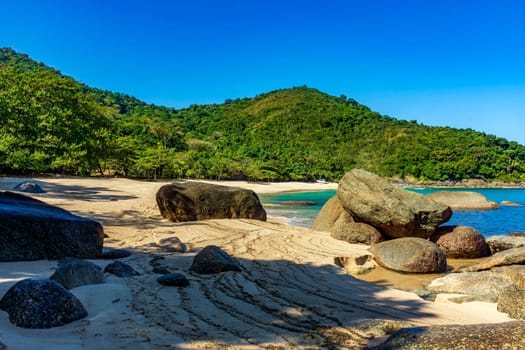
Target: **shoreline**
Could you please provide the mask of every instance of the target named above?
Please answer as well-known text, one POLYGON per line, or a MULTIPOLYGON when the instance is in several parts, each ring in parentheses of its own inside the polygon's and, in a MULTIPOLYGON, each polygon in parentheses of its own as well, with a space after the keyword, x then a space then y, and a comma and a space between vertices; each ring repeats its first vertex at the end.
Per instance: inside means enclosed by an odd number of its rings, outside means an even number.
MULTIPOLYGON (((346 273, 333 262, 336 257, 356 257, 366 254, 366 245, 351 244, 334 239, 327 233, 287 225, 271 219, 266 222, 242 219, 228 219, 181 223, 172 223, 162 218, 156 205, 155 192, 168 181, 153 182, 116 178, 55 177, 51 178, 0 178, 0 190, 12 190, 15 185, 25 180, 34 180, 48 192, 30 196, 102 223, 107 237, 103 246, 131 250, 132 256, 121 260, 140 272, 140 276, 122 279, 108 274, 106 284, 79 287, 72 290, 89 312, 86 318, 60 327, 41 330, 31 330, 14 327, 9 321, 7 313, 0 311, 0 340, 11 349, 90 349, 107 348, 108 344, 115 348, 160 349, 171 347, 189 349, 258 349, 274 347, 306 348, 329 341, 354 341, 358 344, 366 344, 370 337, 359 335, 358 324, 372 320, 400 320, 416 325, 500 323, 511 320, 507 315, 497 311, 495 303, 474 303, 455 304, 425 301, 413 293, 361 281, 346 273), (193 257, 206 245, 217 245, 239 261, 244 271, 203 277, 189 272, 193 257), (183 273, 190 281, 190 287, 180 289, 160 286, 152 269, 158 263, 172 271, 183 273), (162 250, 159 241, 176 236, 189 247, 188 252, 175 254, 162 250), (340 330, 344 335, 353 334, 354 338, 329 338, 326 330, 340 330)), ((18 280, 32 276, 45 279, 56 265, 55 261, 0 263, 0 295, 18 280)), ((258 184, 222 181, 213 183, 252 189, 257 193, 278 193, 284 190, 300 190, 326 189, 337 184, 304 183, 258 184)), ((92 260, 102 267, 112 261, 92 260)))

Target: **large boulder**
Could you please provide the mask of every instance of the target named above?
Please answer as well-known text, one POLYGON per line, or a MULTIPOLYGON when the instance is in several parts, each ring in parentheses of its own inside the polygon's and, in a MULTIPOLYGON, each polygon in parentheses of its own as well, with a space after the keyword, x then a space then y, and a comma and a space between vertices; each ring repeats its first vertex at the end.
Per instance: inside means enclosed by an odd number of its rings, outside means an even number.
POLYGON ((374 245, 368 249, 374 256, 374 258, 379 265, 389 269, 402 272, 417 273, 437 273, 446 272, 447 268, 446 256, 435 243, 429 241, 421 238, 409 237, 382 242, 374 245))
POLYGON ((223 186, 206 183, 196 182, 185 182, 183 183, 174 183, 162 186, 157 192, 156 196, 156 200, 162 216, 167 219, 174 222, 181 222, 211 219, 238 218, 256 219, 266 221, 266 213, 260 202, 258 197, 253 191, 234 187, 223 186))
POLYGON ((342 206, 337 196, 333 196, 326 202, 317 215, 312 227, 313 230, 330 232, 336 221, 341 219, 348 223, 354 221, 352 217, 342 206))
POLYGON ((190 268, 190 271, 200 274, 214 274, 229 271, 241 271, 241 267, 238 261, 233 258, 227 253, 217 246, 211 245, 204 248, 196 255, 190 268))
POLYGON ((77 298, 60 284, 54 281, 48 280, 41 280, 25 279, 12 286, 0 300, 0 309, 8 313, 10 322, 17 326, 24 328, 50 328, 60 326, 87 316, 87 312, 77 298))
POLYGON ((448 206, 440 204, 425 196, 390 184, 387 180, 376 175, 360 169, 354 169, 345 175, 341 180, 338 187, 337 194, 342 206, 358 221, 367 223, 377 228, 386 235, 396 238, 405 237, 415 237, 428 238, 437 228, 441 224, 447 221, 452 216, 452 211, 448 206))
POLYGON ((483 195, 481 193, 469 191, 439 191, 426 195, 430 198, 437 202, 448 206, 454 210, 485 210, 498 209, 499 207, 497 203, 489 200, 483 195))
POLYGON ((444 325, 423 327, 405 328, 396 331, 390 335, 384 343, 370 349, 379 350, 392 350, 396 349, 419 350, 450 349, 448 350, 483 349, 497 350, 510 349, 521 349, 525 348, 525 337, 523 337, 525 330, 525 322, 521 321, 513 321, 504 323, 469 325, 444 325))
POLYGON ((0 261, 21 261, 47 259, 58 259, 68 256, 83 258, 99 258, 102 253, 104 234, 102 226, 94 220, 77 216, 63 209, 49 205, 41 201, 11 192, 0 192, 0 261))
POLYGON ((430 238, 430 240, 438 245, 448 258, 461 259, 471 259, 485 257, 490 255, 490 249, 483 236, 480 232, 473 228, 462 226, 441 226, 430 238))
POLYGON ((70 289, 85 285, 100 284, 105 282, 105 276, 100 267, 89 261, 76 258, 65 258, 60 260, 58 266, 53 274, 48 278, 59 283, 67 289, 70 289))

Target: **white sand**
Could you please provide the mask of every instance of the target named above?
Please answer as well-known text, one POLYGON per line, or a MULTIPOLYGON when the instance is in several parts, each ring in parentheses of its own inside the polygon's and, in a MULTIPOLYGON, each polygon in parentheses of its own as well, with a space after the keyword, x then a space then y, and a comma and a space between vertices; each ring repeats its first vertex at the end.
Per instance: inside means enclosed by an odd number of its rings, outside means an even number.
MULTIPOLYGON (((361 256, 366 250, 366 246, 349 244, 333 239, 326 233, 288 226, 274 220, 263 222, 251 220, 213 220, 201 222, 175 224, 162 219, 156 207, 155 193, 163 183, 121 179, 56 177, 34 179, 48 192, 34 197, 84 216, 94 218, 103 224, 108 235, 104 245, 132 250, 134 255, 122 260, 141 272, 141 276, 130 278, 109 277, 106 284, 80 287, 73 290, 90 314, 86 318, 61 327, 45 330, 28 330, 15 327, 9 323, 7 313, 0 311, 0 341, 8 345, 9 349, 217 349, 257 349, 274 346, 278 348, 323 348, 337 343, 343 348, 360 348, 371 337, 354 327, 368 319, 384 319, 408 321, 416 325, 490 323, 510 320, 505 314, 497 312, 495 303, 435 303, 423 301, 414 294, 367 283, 355 279, 333 264, 335 256, 361 256), (244 272, 205 276, 190 274, 189 268, 196 251, 209 244, 218 245, 238 259, 243 267, 244 272), (175 272, 182 272, 190 279, 190 286, 182 289, 158 285, 152 269, 155 262, 175 272), (192 250, 184 254, 163 253, 156 244, 161 238, 179 237, 192 250)), ((0 263, 0 296, 21 277, 44 278, 50 275, 56 262, 38 261, 34 262, 0 263)), ((220 183, 253 189, 259 193, 337 188, 335 184, 303 183, 258 184, 242 182, 220 183)), ((24 179, 1 178, 0 189, 9 190, 24 179)), ((103 267, 108 261, 93 261, 103 267)))

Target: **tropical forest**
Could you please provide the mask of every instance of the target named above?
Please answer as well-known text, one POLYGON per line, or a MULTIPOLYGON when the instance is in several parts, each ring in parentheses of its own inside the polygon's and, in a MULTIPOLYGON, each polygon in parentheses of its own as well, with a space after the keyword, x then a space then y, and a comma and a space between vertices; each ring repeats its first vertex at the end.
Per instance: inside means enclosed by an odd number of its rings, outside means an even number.
POLYGON ((229 99, 220 104, 194 105, 180 109, 148 104, 132 96, 91 87, 9 48, 2 48, 0 52, 0 175, 49 174, 88 175, 114 175, 149 179, 175 178, 265 181, 313 181, 321 179, 336 181, 346 172, 354 168, 362 168, 387 177, 433 181, 459 181, 465 179, 482 179, 490 181, 525 181, 525 146, 502 138, 473 130, 423 125, 415 121, 405 121, 382 115, 346 96, 332 96, 307 86, 294 87, 265 93, 252 97, 229 99))

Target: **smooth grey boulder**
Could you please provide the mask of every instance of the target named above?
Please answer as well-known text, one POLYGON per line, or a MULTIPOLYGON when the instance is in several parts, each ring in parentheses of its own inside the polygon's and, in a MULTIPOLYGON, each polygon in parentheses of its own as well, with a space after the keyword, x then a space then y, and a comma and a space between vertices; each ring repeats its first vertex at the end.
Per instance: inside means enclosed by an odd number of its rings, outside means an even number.
POLYGON ((486 257, 490 255, 490 249, 483 235, 477 230, 473 228, 465 226, 440 226, 437 230, 430 238, 430 240, 438 245, 448 258, 461 259, 472 259, 486 257))
POLYGON ((64 258, 59 261, 58 266, 53 274, 48 278, 59 283, 67 289, 70 289, 85 285, 98 284, 105 283, 105 278, 101 268, 95 264, 91 262, 76 258, 64 258))
POLYGON ((162 186, 156 193, 156 199, 161 215, 165 218, 173 222, 181 222, 211 219, 239 218, 254 219, 266 221, 266 213, 256 193, 250 190, 233 187, 190 181, 182 183, 174 183, 162 186))
POLYGON ((435 273, 446 272, 447 268, 446 256, 435 243, 429 241, 421 238, 411 237, 406 237, 378 243, 372 246, 368 249, 373 255, 376 262, 383 267, 396 271, 414 273, 435 273))
POLYGON ((26 328, 48 328, 57 327, 85 317, 87 313, 80 301, 70 292, 57 282, 49 280, 41 280, 25 279, 12 286, 0 300, 0 309, 8 313, 10 322, 19 327, 26 328))
POLYGON ((55 260, 68 256, 82 258, 99 258, 102 253, 104 234, 102 226, 96 221, 78 216, 60 208, 49 205, 43 202, 23 195, 10 192, 0 192, 0 261, 25 261, 45 259, 55 260))
POLYGON ((448 206, 440 204, 421 194, 403 189, 390 183, 385 179, 361 169, 354 169, 346 174, 340 181, 337 192, 341 205, 358 221, 367 223, 375 227, 388 236, 396 238, 407 237, 416 237, 427 238, 436 230, 438 226, 447 221, 452 216, 452 211, 448 206))
POLYGON ((407 328, 403 328, 396 331, 389 336, 384 343, 370 349, 377 350, 431 350, 440 349, 459 350, 476 349, 499 350, 509 349, 510 350, 525 348, 525 322, 521 321, 513 321, 504 323, 469 325, 447 325, 407 328))
POLYGON ((204 248, 195 256, 189 271, 200 274, 214 274, 229 271, 241 271, 241 267, 237 260, 233 258, 219 247, 211 245, 204 248))

